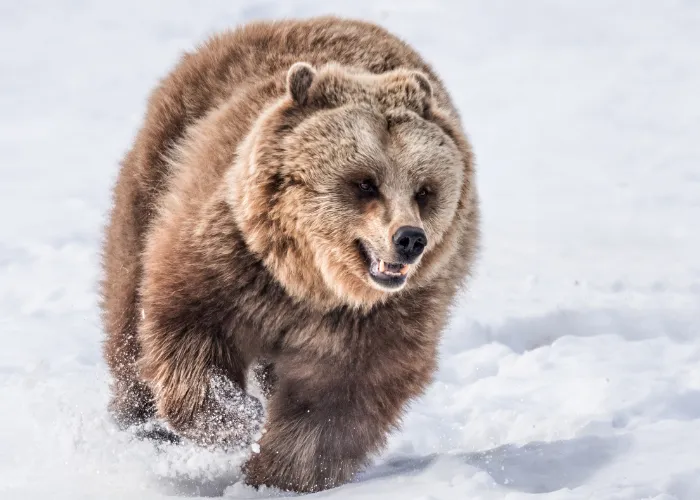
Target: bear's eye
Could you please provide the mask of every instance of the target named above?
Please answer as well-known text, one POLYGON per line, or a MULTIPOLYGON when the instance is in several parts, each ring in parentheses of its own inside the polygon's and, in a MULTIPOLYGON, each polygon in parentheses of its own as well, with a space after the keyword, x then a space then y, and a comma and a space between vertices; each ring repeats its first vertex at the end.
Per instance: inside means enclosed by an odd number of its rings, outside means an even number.
POLYGON ((363 196, 375 196, 378 191, 377 187, 374 182, 370 179, 361 180, 357 185, 360 192, 363 196))
POLYGON ((421 209, 425 208, 428 204, 431 193, 426 187, 421 187, 415 194, 415 198, 416 202, 421 209))

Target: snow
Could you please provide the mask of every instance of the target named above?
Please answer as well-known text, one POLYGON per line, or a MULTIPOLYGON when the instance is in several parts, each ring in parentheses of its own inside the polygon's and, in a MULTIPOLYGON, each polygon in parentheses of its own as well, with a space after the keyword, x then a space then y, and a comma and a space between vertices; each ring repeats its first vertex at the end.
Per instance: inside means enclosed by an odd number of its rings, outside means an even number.
POLYGON ((230 498, 285 497, 280 491, 248 489, 239 478, 240 457, 183 446, 153 445, 117 431, 106 414, 108 376, 100 352, 101 333, 96 302, 99 240, 118 163, 140 124, 148 91, 185 51, 213 32, 251 19, 335 13, 377 20, 415 45, 442 74, 459 107, 477 155, 484 216, 483 251, 473 280, 460 300, 442 346, 440 369, 429 392, 413 404, 388 448, 356 482, 316 495, 320 498, 697 500, 700 496, 700 257, 700 4, 690 0, 540 1, 355 0, 351 2, 213 1, 105 2, 28 0, 0 5, 0 326, 0 497, 4 499, 155 498, 220 495, 230 498))

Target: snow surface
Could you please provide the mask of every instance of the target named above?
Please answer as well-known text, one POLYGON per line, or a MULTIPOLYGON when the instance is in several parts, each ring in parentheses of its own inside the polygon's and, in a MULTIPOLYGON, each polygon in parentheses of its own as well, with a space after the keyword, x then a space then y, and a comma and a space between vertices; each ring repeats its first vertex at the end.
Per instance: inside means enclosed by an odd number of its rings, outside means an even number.
POLYGON ((393 0, 313 1, 155 1, 6 0, 0 3, 0 440, 0 499, 157 498, 216 495, 239 499, 284 495, 279 492, 243 486, 236 467, 242 459, 183 446, 155 446, 116 431, 106 414, 108 376, 100 353, 101 332, 96 305, 99 241, 116 169, 142 118, 147 93, 183 52, 213 32, 251 19, 336 13, 377 20, 414 44, 442 74, 461 111, 477 153, 484 217, 484 244, 476 275, 459 306, 443 344, 440 371, 426 396, 415 402, 385 453, 354 483, 316 495, 321 498, 472 499, 700 499, 700 30, 700 2, 692 0, 479 1, 393 0))

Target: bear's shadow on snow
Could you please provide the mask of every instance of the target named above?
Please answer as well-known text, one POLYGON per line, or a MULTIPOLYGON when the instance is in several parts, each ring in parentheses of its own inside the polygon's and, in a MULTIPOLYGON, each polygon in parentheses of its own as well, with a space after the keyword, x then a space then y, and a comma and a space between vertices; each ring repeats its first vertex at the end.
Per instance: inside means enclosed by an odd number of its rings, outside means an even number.
POLYGON ((533 442, 523 446, 505 445, 489 450, 480 452, 444 455, 435 454, 421 457, 401 457, 390 459, 368 470, 358 478, 359 482, 374 481, 399 476, 415 475, 434 467, 442 467, 438 462, 448 459, 452 465, 455 460, 488 473, 497 484, 526 493, 548 493, 567 488, 574 488, 582 484, 590 477, 628 447, 630 441, 621 437, 607 437, 586 436, 569 440, 563 440, 551 442, 533 442))
MULTIPOLYGON (((449 473, 465 465, 487 472, 496 484, 525 493, 542 494, 579 486, 629 446, 629 439, 621 437, 605 437, 588 436, 567 440, 548 442, 533 442, 523 446, 505 445, 490 450, 472 453, 440 454, 417 456, 393 457, 371 467, 359 475, 353 483, 357 486, 398 477, 415 476, 434 468, 438 471, 447 468, 449 473)), ((215 477, 197 478, 189 477, 158 479, 159 489, 164 493, 187 497, 221 497, 227 488, 241 480, 240 471, 215 477)), ((275 490, 256 492, 251 489, 249 498, 297 496, 275 490)))

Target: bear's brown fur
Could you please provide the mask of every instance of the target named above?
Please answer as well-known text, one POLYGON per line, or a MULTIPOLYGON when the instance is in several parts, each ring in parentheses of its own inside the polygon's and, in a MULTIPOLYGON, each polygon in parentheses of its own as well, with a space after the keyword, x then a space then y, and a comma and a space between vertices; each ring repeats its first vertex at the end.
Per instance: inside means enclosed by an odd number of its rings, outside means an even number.
POLYGON ((114 378, 111 411, 122 425, 136 424, 154 416, 162 417, 180 434, 204 445, 239 446, 249 443, 256 432, 261 403, 244 393, 248 369, 262 361, 268 409, 259 451, 244 466, 248 483, 311 492, 344 483, 385 443, 387 432, 397 425, 406 403, 424 390, 435 370, 437 345, 452 299, 469 271, 478 240, 478 211, 472 154, 451 101, 440 80, 416 52, 382 28, 368 23, 327 17, 296 21, 255 23, 214 38, 183 60, 152 94, 143 126, 121 167, 104 248, 103 311, 106 333, 105 355, 114 378), (399 257, 398 228, 418 229, 421 256, 399 257))

